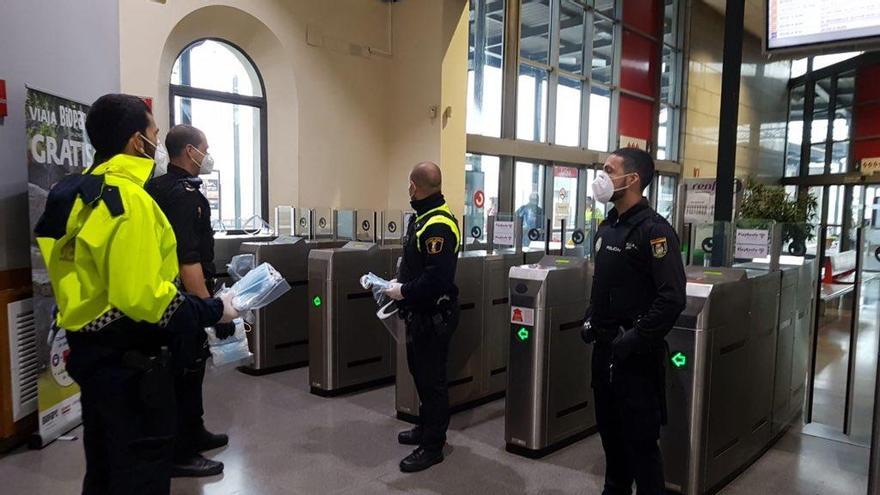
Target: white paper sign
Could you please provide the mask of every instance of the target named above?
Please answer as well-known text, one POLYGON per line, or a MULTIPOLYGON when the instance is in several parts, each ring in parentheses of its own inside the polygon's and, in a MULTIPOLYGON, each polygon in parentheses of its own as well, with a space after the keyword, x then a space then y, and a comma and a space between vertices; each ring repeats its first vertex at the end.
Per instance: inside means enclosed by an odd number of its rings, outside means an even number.
POLYGON ((861 159, 860 163, 860 167, 861 175, 866 176, 872 175, 876 172, 880 171, 880 157, 875 157, 873 158, 865 158, 861 159))
POLYGON ((511 308, 511 323, 528 326, 534 326, 534 308, 529 308, 513 306, 511 308))
POLYGON ((763 258, 769 256, 769 238, 770 234, 768 230, 760 229, 737 229, 736 233, 735 258, 763 258))
POLYGON ((621 135, 619 143, 621 148, 636 148, 647 152, 647 140, 629 136, 621 135))
POLYGON ((493 241, 494 245, 501 245, 514 246, 514 227, 515 225, 513 221, 496 221, 494 222, 493 241))

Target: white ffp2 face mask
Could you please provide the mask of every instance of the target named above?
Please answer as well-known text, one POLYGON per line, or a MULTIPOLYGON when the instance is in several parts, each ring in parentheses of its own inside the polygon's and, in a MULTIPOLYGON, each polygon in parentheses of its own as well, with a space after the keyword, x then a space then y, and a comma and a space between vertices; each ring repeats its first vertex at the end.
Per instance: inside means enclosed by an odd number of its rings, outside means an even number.
POLYGON ((151 157, 145 153, 143 153, 145 156, 154 160, 155 166, 153 172, 153 178, 158 177, 166 174, 170 159, 167 150, 162 142, 154 143, 147 138, 142 133, 141 135, 142 139, 153 146, 155 150, 153 156, 151 157))
POLYGON ((202 159, 201 163, 195 162, 199 167, 199 175, 207 175, 211 174, 214 169, 214 160, 212 156, 208 153, 203 153, 195 147, 193 149, 197 152, 202 155, 202 159))
MULTIPOLYGON (((602 203, 606 203, 612 199, 614 192, 626 189, 630 186, 625 186, 618 188, 614 187, 613 179, 604 171, 599 171, 591 186, 595 199, 602 203)), ((634 174, 631 173, 618 177, 623 178, 634 174)))

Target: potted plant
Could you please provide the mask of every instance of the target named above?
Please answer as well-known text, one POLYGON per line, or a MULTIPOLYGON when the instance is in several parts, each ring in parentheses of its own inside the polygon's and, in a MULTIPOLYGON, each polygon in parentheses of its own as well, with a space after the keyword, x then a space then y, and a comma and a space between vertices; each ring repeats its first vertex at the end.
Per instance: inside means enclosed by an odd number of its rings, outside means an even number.
POLYGON ((803 256, 806 252, 806 242, 815 238, 814 231, 815 226, 811 223, 816 219, 817 200, 814 194, 807 192, 802 192, 794 199, 790 198, 782 186, 762 184, 749 177, 744 193, 744 197, 737 216, 741 219, 755 219, 772 220, 782 225, 783 245, 788 244, 788 251, 790 255, 803 256))

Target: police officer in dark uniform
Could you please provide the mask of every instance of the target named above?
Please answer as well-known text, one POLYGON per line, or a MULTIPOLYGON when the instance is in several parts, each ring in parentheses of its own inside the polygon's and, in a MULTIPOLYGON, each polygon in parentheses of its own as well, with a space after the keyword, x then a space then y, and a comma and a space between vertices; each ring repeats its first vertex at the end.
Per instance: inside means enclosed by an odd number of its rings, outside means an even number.
POLYGON ((614 202, 614 207, 599 227, 595 243, 595 268, 590 305, 582 334, 586 343, 593 343, 592 375, 597 421, 606 459, 606 474, 603 495, 631 494, 634 481, 639 495, 665 494, 662 458, 658 443, 660 429, 666 419, 664 374, 667 347, 664 339, 686 304, 686 279, 680 255, 677 235, 667 221, 650 207, 642 192, 650 184, 654 174, 654 164, 649 154, 641 150, 628 148, 618 150, 610 155, 593 184, 594 197, 600 202, 614 202))
POLYGON ((407 339, 407 360, 420 400, 419 425, 398 435, 399 444, 419 446, 412 453, 401 461, 400 468, 403 473, 421 471, 443 461, 443 452, 449 420, 449 407, 447 377, 447 360, 450 338, 458 323, 459 314, 458 289, 455 284, 456 265, 461 237, 457 221, 450 210, 441 192, 441 170, 435 163, 424 162, 415 166, 410 174, 409 191, 412 206, 416 213, 410 219, 404 240, 404 250, 397 278, 386 292, 389 297, 398 301, 399 314, 405 320, 407 339))
MULTIPOLYGON (((181 282, 186 290, 202 297, 208 297, 213 293, 214 277, 213 230, 211 224, 209 203, 200 190, 202 182, 198 175, 210 174, 213 168, 213 159, 208 152, 208 143, 203 131, 188 125, 177 125, 169 131, 165 140, 171 163, 166 174, 150 180, 146 188, 168 219, 175 232, 181 282)), ((225 446, 228 442, 228 435, 210 433, 204 426, 203 394, 202 387, 208 353, 206 346, 206 332, 194 331, 175 341, 172 350, 175 373, 175 385, 178 408, 178 429, 175 441, 175 456, 172 477, 196 477, 217 475, 223 471, 223 463, 202 457, 201 452, 225 446)), ((235 331, 232 323, 215 326, 219 338, 227 337, 235 331)))

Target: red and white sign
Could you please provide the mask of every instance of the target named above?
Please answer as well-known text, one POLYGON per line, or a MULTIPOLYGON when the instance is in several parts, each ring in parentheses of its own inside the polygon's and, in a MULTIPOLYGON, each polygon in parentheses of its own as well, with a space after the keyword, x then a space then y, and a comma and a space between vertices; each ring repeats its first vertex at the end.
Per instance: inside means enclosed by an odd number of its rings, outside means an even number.
POLYGON ((574 167, 554 166, 554 177, 565 178, 578 178, 578 169, 574 167))
POLYGON ((0 79, 0 117, 5 117, 8 115, 8 111, 6 91, 6 81, 1 79, 0 79))
POLYGON ((530 308, 511 306, 511 323, 529 326, 534 326, 534 308, 530 308))
POLYGON ((477 208, 483 208, 485 199, 483 191, 478 190, 474 194, 473 198, 474 204, 477 208))
POLYGON ((619 139, 620 139, 620 148, 636 148, 647 152, 647 140, 629 136, 621 135, 619 139))

